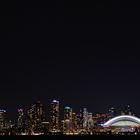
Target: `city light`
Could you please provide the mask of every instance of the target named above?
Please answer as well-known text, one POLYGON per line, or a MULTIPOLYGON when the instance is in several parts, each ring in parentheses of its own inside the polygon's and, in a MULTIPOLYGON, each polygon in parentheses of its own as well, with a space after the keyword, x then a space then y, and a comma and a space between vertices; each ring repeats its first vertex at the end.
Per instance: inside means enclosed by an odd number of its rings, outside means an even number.
POLYGON ((0 109, 0 112, 6 112, 6 110, 2 109, 0 109))
POLYGON ((140 135, 140 120, 138 117, 134 116, 134 112, 132 110, 130 106, 127 106, 123 109, 119 109, 112 107, 108 109, 105 110, 109 110, 108 111, 101 113, 95 113, 90 111, 85 107, 81 108, 80 107, 78 112, 75 112, 73 108, 69 106, 65 106, 63 110, 62 108, 61 110, 59 101, 55 99, 50 102, 49 107, 48 114, 46 114, 46 112, 45 105, 39 101, 36 102, 23 110, 22 108, 18 108, 17 111, 16 117, 14 121, 8 120, 7 119, 7 111, 2 109, 0 111, 0 135, 111 135, 109 134, 116 135, 120 134, 122 135, 127 133, 129 135, 140 135), (63 112, 63 116, 59 115, 63 112))

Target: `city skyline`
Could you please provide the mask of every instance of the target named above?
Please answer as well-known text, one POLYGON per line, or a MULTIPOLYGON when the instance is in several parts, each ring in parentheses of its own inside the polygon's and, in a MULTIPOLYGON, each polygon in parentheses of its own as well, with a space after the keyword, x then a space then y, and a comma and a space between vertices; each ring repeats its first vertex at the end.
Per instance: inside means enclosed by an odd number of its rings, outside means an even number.
POLYGON ((15 108, 12 116, 8 114, 10 113, 8 108, 6 109, 5 107, 1 107, 0 110, 1 111, 2 111, 6 112, 7 116, 6 114, 6 118, 10 120, 15 121, 17 117, 17 113, 21 111, 22 111, 26 112, 31 106, 37 103, 41 103, 44 107, 44 110, 45 114, 43 114, 47 117, 45 117, 48 121, 49 117, 48 118, 49 114, 50 116, 51 102, 54 102, 55 104, 55 102, 59 104, 59 117, 62 119, 64 116, 66 107, 68 109, 72 109, 75 113, 80 114, 81 109, 85 109, 84 108, 88 109, 89 113, 92 113, 93 115, 98 114, 103 114, 107 112, 112 108, 116 110, 117 110, 117 114, 119 111, 121 115, 121 110, 123 111, 125 110, 127 106, 130 106, 131 108, 132 111, 133 109, 134 114, 139 117, 139 112, 135 112, 135 110, 134 106, 128 105, 126 105, 120 106, 122 105, 116 106, 110 106, 112 105, 108 106, 105 110, 102 110, 104 111, 98 110, 98 106, 97 108, 97 111, 95 112, 91 110, 90 110, 88 106, 80 106, 77 111, 73 105, 69 103, 70 104, 65 104, 65 106, 60 100, 56 99, 52 99, 54 100, 50 100, 50 103, 46 104, 43 102, 39 100, 33 102, 27 105, 26 103, 26 106, 20 105, 15 108), (63 104, 63 106, 61 105, 63 104))
POLYGON ((39 101, 36 102, 27 108, 18 108, 16 111, 16 118, 13 120, 9 120, 7 117, 7 111, 3 109, 0 109, 0 135, 100 135, 104 134, 107 135, 116 135, 125 133, 133 135, 139 135, 140 129, 140 120, 133 110, 130 105, 128 105, 121 109, 112 107, 110 108, 105 112, 90 112, 87 107, 85 107, 79 108, 79 112, 76 112, 72 107, 68 106, 65 106, 62 110, 60 107, 60 101, 56 99, 54 99, 50 102, 49 107, 49 113, 46 113, 46 110, 44 104, 39 101), (61 115, 61 112, 63 112, 63 115, 61 115))
MULTIPOLYGON (((9 7, 6 5, 3 12, 3 16, 1 16, 2 32, 0 31, 1 58, 0 69, 0 108, 7 110, 8 118, 14 120, 18 108, 32 106, 32 102, 38 100, 44 103, 46 108, 46 112, 49 113, 49 103, 54 99, 60 100, 60 109, 64 109, 65 105, 72 108, 77 113, 81 107, 87 107, 89 111, 93 113, 98 111, 102 112, 111 107, 121 108, 126 105, 131 105, 137 116, 140 116, 139 108, 140 106, 140 51, 140 32, 138 8, 136 8, 138 4, 130 2, 112 1, 95 1, 91 4, 81 3, 83 2, 73 4, 69 1, 63 3, 47 1, 44 3, 36 2, 25 4, 18 2, 12 2, 9 7)), ((22 114, 20 109, 18 114, 22 114)), ((70 124, 68 120, 66 124, 70 124)))

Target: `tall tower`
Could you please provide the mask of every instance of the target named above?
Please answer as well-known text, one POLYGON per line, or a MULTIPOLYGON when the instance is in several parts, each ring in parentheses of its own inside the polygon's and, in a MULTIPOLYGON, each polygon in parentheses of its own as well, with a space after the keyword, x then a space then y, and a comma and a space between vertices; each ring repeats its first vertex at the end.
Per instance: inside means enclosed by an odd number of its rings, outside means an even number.
POLYGON ((59 101, 55 100, 54 99, 51 103, 50 108, 50 132, 59 132, 60 131, 59 122, 59 101))
POLYGON ((5 117, 6 119, 6 110, 0 109, 0 129, 4 129, 6 124, 5 117))
POLYGON ((38 131, 41 127, 43 121, 45 121, 45 112, 43 104, 39 101, 37 102, 31 106, 31 108, 27 111, 28 119, 28 124, 30 128, 34 131, 38 131))
POLYGON ((88 131, 92 131, 94 124, 93 117, 92 113, 88 113, 88 131))
POLYGON ((72 112, 72 130, 74 133, 77 132, 78 127, 78 123, 77 120, 78 122, 77 118, 77 114, 74 112, 72 112))
POLYGON ((64 120, 69 119, 71 122, 72 118, 72 108, 68 107, 65 107, 64 112, 64 120))
POLYGON ((77 128, 77 132, 80 132, 81 128, 81 112, 80 114, 76 114, 76 118, 77 128))
POLYGON ((36 122, 40 123, 44 121, 45 119, 45 112, 43 104, 39 101, 37 102, 32 106, 34 113, 34 117, 36 121, 36 122))
POLYGON ((88 115, 87 108, 81 108, 80 111, 80 129, 82 129, 86 130, 87 128, 88 119, 88 115))
POLYGON ((68 107, 65 107, 64 112, 64 132, 66 133, 70 133, 72 130, 72 108, 68 107))
POLYGON ((86 129, 87 129, 88 116, 87 108, 84 108, 83 111, 83 128, 86 129))
POLYGON ((0 109, 0 122, 3 122, 5 120, 6 114, 6 110, 0 109))
POLYGON ((25 124, 25 118, 23 108, 22 110, 21 108, 17 110, 17 124, 18 128, 24 128, 25 124))

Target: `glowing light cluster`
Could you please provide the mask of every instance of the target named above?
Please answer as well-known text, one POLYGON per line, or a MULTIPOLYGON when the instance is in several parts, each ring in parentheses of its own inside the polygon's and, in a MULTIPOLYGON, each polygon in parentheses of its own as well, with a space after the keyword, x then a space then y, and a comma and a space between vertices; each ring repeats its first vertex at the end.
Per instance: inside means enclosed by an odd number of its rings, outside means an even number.
POLYGON ((2 109, 0 109, 0 112, 6 112, 6 110, 2 109))
POLYGON ((18 112, 23 112, 23 109, 17 109, 18 112))
POLYGON ((127 121, 131 121, 135 122, 140 125, 140 119, 136 117, 127 115, 121 115, 119 116, 118 116, 114 118, 111 119, 105 123, 104 124, 103 126, 110 126, 114 123, 120 121, 124 121, 122 120, 127 121))
POLYGON ((53 103, 59 103, 59 101, 55 100, 53 100, 53 103))

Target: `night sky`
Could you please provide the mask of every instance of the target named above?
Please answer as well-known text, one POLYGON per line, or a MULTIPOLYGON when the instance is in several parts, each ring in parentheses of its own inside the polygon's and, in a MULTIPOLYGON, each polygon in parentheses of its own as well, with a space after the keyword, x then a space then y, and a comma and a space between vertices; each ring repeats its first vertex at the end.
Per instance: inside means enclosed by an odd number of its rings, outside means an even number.
POLYGON ((46 107, 46 111, 48 111, 51 100, 56 99, 60 100, 61 111, 65 105, 71 106, 74 110, 78 112, 80 107, 87 107, 90 112, 106 112, 110 106, 118 107, 122 107, 128 104, 132 106, 138 117, 140 117, 140 63, 140 35, 139 18, 137 4, 129 3, 123 3, 119 1, 115 2, 110 1, 106 2, 99 0, 92 3, 78 3, 73 4, 72 1, 62 2, 27 3, 29 4, 13 2, 10 3, 15 6, 13 8, 9 5, 8 9, 2 10, 3 14, 1 17, 2 24, 0 34, 1 49, 0 54, 1 59, 0 62, 0 107, 6 109, 10 119, 15 117, 16 109, 19 107, 28 107, 36 101, 39 100, 43 102, 46 107))

